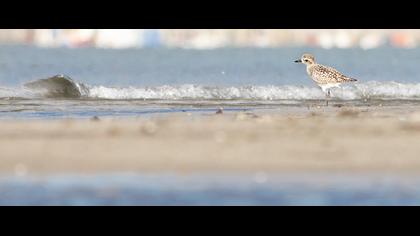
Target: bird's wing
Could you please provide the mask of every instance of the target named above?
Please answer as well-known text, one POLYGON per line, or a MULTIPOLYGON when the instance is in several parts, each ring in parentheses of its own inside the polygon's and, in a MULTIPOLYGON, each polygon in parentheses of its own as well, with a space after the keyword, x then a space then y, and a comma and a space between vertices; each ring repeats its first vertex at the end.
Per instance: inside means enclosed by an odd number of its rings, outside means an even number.
POLYGON ((346 76, 341 73, 335 69, 334 68, 318 64, 314 66, 312 73, 315 79, 316 78, 319 83, 342 83, 344 82, 357 81, 354 79, 346 76))

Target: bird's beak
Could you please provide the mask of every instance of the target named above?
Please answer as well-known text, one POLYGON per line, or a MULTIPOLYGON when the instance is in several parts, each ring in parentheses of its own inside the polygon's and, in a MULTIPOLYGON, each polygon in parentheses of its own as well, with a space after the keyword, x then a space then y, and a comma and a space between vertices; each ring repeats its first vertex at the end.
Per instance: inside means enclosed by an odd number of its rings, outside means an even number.
POLYGON ((297 63, 301 63, 303 62, 299 59, 300 60, 296 60, 293 62, 297 63))

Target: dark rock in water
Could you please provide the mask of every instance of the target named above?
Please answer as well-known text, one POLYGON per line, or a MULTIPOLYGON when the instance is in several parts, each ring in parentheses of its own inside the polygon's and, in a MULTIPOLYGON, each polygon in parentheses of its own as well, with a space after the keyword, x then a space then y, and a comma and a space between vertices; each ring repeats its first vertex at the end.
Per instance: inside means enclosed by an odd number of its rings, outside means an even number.
POLYGON ((74 82, 70 77, 63 75, 57 75, 46 79, 42 79, 27 83, 23 86, 36 92, 40 92, 44 97, 53 98, 79 98, 83 96, 87 93, 88 89, 85 85, 74 82))

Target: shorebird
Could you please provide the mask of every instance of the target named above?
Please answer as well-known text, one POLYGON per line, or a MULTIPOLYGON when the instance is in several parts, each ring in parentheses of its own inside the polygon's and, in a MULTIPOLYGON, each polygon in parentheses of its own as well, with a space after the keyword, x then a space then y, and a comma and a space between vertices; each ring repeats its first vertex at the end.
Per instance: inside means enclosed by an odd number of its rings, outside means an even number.
MULTIPOLYGON (((310 54, 303 54, 301 59, 295 61, 295 63, 304 63, 307 67, 307 73, 311 79, 317 83, 317 84, 322 90, 326 94, 327 100, 331 95, 331 88, 335 87, 339 87, 342 83, 353 82, 357 81, 356 79, 348 77, 349 76, 344 75, 335 69, 331 67, 326 66, 316 63, 314 56, 310 54)), ((328 99, 327 104, 328 106, 328 99)))

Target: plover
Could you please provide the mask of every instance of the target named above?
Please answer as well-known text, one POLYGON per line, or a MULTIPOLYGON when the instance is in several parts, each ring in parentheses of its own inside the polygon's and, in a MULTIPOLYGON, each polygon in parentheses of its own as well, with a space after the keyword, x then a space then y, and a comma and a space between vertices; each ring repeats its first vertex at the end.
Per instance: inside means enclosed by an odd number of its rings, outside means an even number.
MULTIPOLYGON (((314 56, 310 54, 303 54, 302 58, 294 62, 297 63, 304 63, 307 67, 307 72, 311 79, 316 82, 318 86, 320 86, 323 92, 326 93, 326 97, 329 98, 331 95, 331 88, 335 87, 339 87, 342 83, 353 82, 357 81, 357 80, 344 75, 335 69, 327 66, 321 65, 316 63, 314 56)), ((327 103, 328 106, 328 100, 327 103)))

